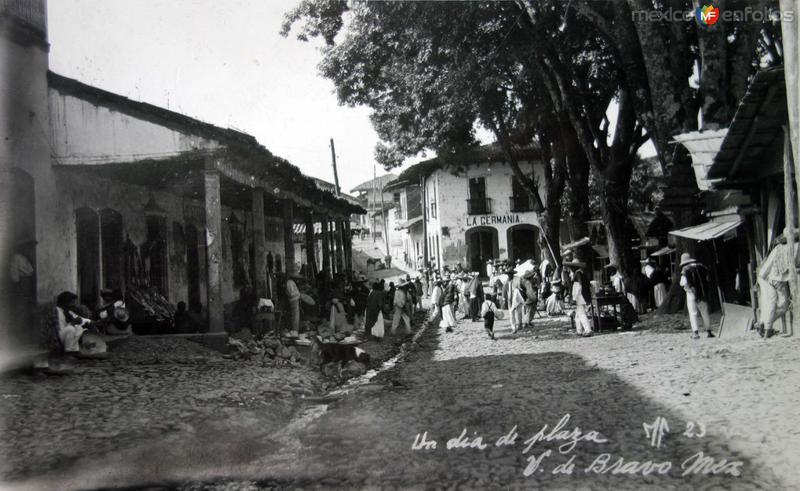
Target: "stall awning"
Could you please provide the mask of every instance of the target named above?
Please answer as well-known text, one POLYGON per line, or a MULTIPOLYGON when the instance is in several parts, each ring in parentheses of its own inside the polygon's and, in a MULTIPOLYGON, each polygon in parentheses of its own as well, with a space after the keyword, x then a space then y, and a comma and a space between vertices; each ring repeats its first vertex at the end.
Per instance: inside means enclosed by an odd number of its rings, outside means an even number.
POLYGON ((567 244, 562 245, 561 248, 562 251, 574 250, 588 243, 591 240, 587 237, 583 237, 583 238, 567 244))
POLYGON ((707 223, 668 232, 669 234, 698 241, 704 241, 718 238, 735 229, 743 223, 743 218, 737 216, 723 221, 722 219, 718 220, 713 220, 707 223))
POLYGON ((709 170, 728 132, 728 128, 714 131, 698 131, 675 135, 674 139, 685 146, 691 154, 692 160, 692 166, 694 170, 697 184, 699 189, 704 191, 709 190, 713 182, 708 177, 709 170))
POLYGON ((668 246, 660 249, 650 254, 650 257, 658 257, 671 254, 675 252, 677 250, 676 249, 668 246))
POLYGON ((598 259, 602 259, 610 257, 609 256, 608 250, 607 246, 601 245, 593 245, 592 248, 598 256, 598 259))
POLYGON ((423 217, 419 216, 399 223, 396 229, 400 230, 403 229, 407 229, 416 224, 417 223, 421 222, 423 217))

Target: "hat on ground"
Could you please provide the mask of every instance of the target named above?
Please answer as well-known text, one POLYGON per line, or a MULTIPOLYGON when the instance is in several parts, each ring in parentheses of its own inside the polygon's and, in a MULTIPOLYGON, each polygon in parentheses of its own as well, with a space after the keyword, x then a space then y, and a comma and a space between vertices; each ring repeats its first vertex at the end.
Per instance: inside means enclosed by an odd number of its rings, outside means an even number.
POLYGON ((681 255, 681 259, 679 267, 683 267, 698 262, 694 259, 693 259, 689 253, 686 252, 681 255))
POLYGON ((124 323, 128 322, 130 316, 128 311, 126 308, 118 307, 113 310, 113 316, 115 320, 119 322, 124 323))

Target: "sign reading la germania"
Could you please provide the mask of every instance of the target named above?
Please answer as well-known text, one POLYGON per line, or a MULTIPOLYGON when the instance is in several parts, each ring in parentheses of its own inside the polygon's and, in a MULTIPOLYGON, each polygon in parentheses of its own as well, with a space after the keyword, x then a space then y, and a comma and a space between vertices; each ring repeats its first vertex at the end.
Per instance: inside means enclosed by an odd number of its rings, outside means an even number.
POLYGON ((510 214, 508 215, 494 215, 468 216, 466 219, 466 224, 468 227, 477 226, 501 224, 511 224, 522 223, 518 214, 510 214))

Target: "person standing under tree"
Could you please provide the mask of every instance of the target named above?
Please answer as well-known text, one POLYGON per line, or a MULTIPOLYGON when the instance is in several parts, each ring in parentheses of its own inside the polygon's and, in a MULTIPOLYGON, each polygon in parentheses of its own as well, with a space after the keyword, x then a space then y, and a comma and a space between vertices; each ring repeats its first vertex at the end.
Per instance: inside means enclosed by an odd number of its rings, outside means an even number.
POLYGON ((710 292, 709 281, 709 273, 707 268, 702 264, 693 259, 689 253, 682 253, 680 262, 681 274, 680 285, 686 292, 686 301, 692 333, 692 339, 699 339, 699 325, 701 316, 708 338, 715 337, 711 331, 710 324, 708 300, 710 292))
POLYGON ((572 298, 576 305, 575 316, 575 323, 577 334, 584 337, 592 336, 592 323, 588 316, 587 309, 591 302, 591 292, 588 280, 583 270, 579 268, 574 275, 572 289, 572 298))

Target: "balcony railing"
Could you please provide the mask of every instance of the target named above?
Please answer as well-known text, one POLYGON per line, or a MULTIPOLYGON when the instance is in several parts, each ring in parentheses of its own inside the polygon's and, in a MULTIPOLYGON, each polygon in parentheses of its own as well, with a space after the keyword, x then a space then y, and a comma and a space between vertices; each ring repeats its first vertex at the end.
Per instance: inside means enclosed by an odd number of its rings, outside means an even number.
POLYGON ((510 196, 509 198, 510 212, 528 212, 533 210, 533 199, 529 196, 510 196))
POLYGON ((477 198, 475 199, 467 199, 467 206, 469 215, 476 215, 491 214, 491 198, 477 198))

